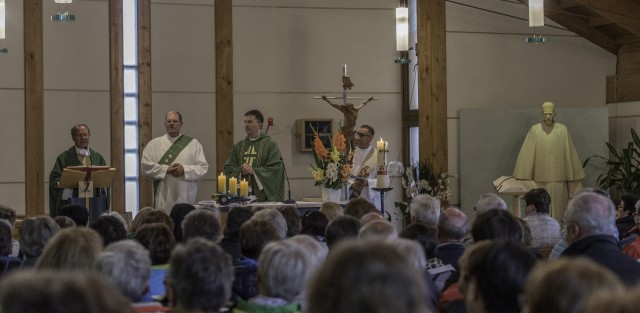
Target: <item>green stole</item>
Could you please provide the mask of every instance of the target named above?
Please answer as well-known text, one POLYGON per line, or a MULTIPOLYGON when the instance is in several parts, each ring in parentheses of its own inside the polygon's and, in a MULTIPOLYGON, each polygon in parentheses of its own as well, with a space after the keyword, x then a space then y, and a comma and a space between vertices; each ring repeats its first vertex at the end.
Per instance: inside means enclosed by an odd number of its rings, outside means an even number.
MULTIPOLYGON (((182 151, 193 139, 193 138, 185 135, 181 135, 172 145, 165 153, 161 158, 158 164, 163 165, 171 165, 182 151)), ((154 200, 157 193, 158 187, 161 180, 153 180, 154 200)))

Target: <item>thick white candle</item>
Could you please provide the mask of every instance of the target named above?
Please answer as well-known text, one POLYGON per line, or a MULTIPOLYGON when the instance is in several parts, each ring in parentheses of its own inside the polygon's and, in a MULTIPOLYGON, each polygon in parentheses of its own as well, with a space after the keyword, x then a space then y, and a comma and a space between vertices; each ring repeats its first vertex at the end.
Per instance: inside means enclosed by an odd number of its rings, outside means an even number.
POLYGON ((236 196, 237 194, 237 178, 233 177, 229 178, 229 192, 232 196, 236 196))
POLYGON ((226 192, 226 176, 221 172, 220 177, 219 175, 217 179, 218 185, 218 193, 222 193, 226 192))
POLYGON ((343 74, 342 76, 347 76, 347 66, 345 63, 342 67, 342 73, 343 71, 342 75, 343 74))

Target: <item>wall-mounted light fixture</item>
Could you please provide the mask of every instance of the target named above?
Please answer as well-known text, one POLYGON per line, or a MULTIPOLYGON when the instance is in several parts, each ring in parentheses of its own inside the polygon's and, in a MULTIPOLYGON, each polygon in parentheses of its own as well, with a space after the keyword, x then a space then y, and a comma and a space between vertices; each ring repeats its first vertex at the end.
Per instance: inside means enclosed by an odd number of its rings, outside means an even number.
POLYGON ((54 0, 56 4, 57 2, 58 8, 58 13, 51 16, 51 21, 56 22, 73 22, 76 20, 76 16, 72 14, 69 13, 69 4, 72 3, 72 0, 54 0))
POLYGON ((527 43, 547 43, 547 38, 536 32, 537 28, 544 26, 544 0, 529 0, 528 4, 529 10, 529 26, 533 28, 534 32, 533 36, 525 38, 527 43))
POLYGON ((0 53, 8 53, 8 49, 3 47, 3 42, 5 38, 6 32, 6 28, 5 7, 5 0, 0 0, 0 53))
POLYGON ((409 20, 408 12, 408 8, 404 7, 396 8, 396 37, 397 51, 409 51, 409 27, 408 18, 409 20))

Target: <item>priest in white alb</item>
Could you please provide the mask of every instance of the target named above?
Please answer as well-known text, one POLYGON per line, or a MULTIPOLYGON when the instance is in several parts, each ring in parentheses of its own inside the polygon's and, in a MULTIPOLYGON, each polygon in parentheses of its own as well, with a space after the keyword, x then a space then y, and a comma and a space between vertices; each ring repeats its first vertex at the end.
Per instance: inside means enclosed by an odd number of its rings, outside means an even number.
POLYGON ((350 198, 361 197, 368 200, 380 210, 380 193, 371 189, 376 187, 377 163, 377 151, 375 147, 371 146, 372 137, 374 136, 374 129, 368 125, 362 125, 355 133, 355 139, 356 147, 354 151, 353 162, 351 170, 351 174, 354 178, 349 186, 350 192, 350 198))
POLYGON ((195 204, 197 193, 197 182, 208 172, 208 164, 205 158, 202 146, 197 140, 181 133, 182 117, 179 112, 171 111, 165 117, 165 125, 167 134, 152 140, 145 147, 142 155, 141 164, 142 174, 153 180, 154 200, 154 208, 162 210, 168 214, 176 203, 184 203, 195 204))
POLYGON ((573 197, 582 187, 581 181, 585 176, 582 164, 566 127, 562 124, 555 122, 555 108, 553 103, 547 102, 542 105, 543 122, 532 126, 529 131, 521 148, 514 170, 513 177, 524 180, 533 180, 540 187, 545 189, 551 195, 551 204, 550 211, 552 217, 559 221, 563 218, 569 198, 573 197))

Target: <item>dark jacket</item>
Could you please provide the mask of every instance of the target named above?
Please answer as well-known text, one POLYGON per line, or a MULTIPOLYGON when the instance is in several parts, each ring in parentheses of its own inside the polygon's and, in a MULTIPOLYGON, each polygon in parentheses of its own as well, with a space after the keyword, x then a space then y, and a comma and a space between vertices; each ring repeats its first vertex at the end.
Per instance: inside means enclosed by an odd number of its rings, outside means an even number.
POLYGON ((635 220, 633 216, 629 215, 627 215, 616 220, 616 227, 618 228, 619 234, 619 240, 621 240, 626 237, 627 233, 635 226, 635 220))
POLYGON ((435 257, 436 257, 443 261, 444 264, 450 264, 458 271, 460 270, 459 266, 458 261, 464 252, 466 248, 464 244, 460 243, 449 243, 441 245, 436 248, 435 257))
POLYGON ((619 248, 617 239, 610 235, 592 235, 578 240, 572 244, 563 252, 561 256, 574 257, 584 256, 589 258, 599 264, 613 271, 621 280, 626 286, 633 286, 640 281, 640 264, 624 253, 619 248))

